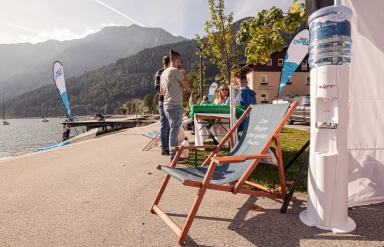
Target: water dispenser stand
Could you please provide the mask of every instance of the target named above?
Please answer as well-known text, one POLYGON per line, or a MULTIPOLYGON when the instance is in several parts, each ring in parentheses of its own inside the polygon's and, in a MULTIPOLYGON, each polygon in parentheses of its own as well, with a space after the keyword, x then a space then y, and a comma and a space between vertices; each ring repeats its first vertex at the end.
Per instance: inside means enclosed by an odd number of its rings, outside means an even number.
POLYGON ((333 231, 335 233, 347 233, 352 231, 356 228, 356 224, 352 219, 348 217, 348 165, 347 142, 348 109, 349 87, 349 67, 337 65, 327 65, 312 69, 310 73, 311 79, 310 93, 311 101, 311 120, 310 163, 308 173, 308 184, 307 209, 300 213, 300 220, 305 224, 309 226, 315 226, 321 229, 333 231))

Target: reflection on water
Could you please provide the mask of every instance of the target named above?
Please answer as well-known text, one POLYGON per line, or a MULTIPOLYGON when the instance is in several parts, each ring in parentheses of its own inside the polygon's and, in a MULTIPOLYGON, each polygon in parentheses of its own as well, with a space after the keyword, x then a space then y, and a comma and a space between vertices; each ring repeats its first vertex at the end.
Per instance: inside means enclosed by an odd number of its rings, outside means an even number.
MULTIPOLYGON (((13 156, 29 153, 38 148, 53 144, 60 143, 62 135, 62 127, 61 122, 65 119, 49 118, 49 122, 40 122, 40 119, 6 119, 11 124, 7 126, 0 125, 0 157, 13 156)), ((76 135, 75 129, 71 127, 71 136, 76 135)), ((79 133, 84 132, 80 126, 76 128, 79 133)))

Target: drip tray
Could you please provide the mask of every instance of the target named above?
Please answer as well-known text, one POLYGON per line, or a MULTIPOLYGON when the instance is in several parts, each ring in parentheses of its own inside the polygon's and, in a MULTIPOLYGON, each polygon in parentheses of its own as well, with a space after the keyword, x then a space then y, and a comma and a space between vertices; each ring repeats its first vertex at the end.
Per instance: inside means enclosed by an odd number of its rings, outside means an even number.
POLYGON ((337 123, 325 122, 317 122, 315 126, 316 128, 323 129, 336 129, 337 127, 337 123))

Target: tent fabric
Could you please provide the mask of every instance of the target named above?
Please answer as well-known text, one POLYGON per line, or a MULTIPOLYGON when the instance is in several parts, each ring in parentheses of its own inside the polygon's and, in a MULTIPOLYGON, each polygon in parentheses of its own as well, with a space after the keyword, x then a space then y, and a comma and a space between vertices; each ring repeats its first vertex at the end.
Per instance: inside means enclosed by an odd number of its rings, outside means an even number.
POLYGON ((341 4, 350 8, 353 12, 353 16, 351 21, 353 42, 352 49, 353 58, 350 68, 349 123, 348 130, 348 151, 349 167, 348 202, 349 206, 356 206, 384 202, 384 84, 384 72, 383 68, 384 60, 384 30, 380 21, 384 12, 384 1, 380 0, 371 0, 368 5, 366 1, 356 0, 342 0, 341 4))

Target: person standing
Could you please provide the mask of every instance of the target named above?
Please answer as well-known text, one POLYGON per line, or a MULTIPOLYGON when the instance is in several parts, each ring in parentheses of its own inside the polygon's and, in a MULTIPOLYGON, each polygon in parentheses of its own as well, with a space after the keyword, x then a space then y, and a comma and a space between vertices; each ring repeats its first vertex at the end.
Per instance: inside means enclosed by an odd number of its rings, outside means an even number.
POLYGON ((63 124, 63 129, 62 142, 63 142, 69 139, 70 131, 71 126, 68 124, 64 125, 63 124))
MULTIPOLYGON (((185 76, 185 70, 182 66, 183 61, 181 55, 177 52, 170 50, 170 67, 163 71, 161 75, 161 87, 164 93, 164 106, 165 114, 168 120, 170 127, 169 146, 178 146, 178 136, 182 120, 183 112, 183 96, 182 98, 183 88, 190 90, 190 85, 185 76)), ((176 150, 170 150, 171 163, 176 153, 176 150)))
POLYGON ((166 117, 164 109, 164 96, 160 86, 161 76, 162 72, 169 67, 170 61, 169 56, 164 56, 162 60, 163 64, 163 68, 157 71, 155 75, 155 83, 154 87, 157 92, 158 90, 159 96, 159 103, 160 125, 160 129, 161 151, 161 155, 169 155, 169 136, 170 128, 169 123, 166 117))
MULTIPOLYGON (((238 93, 235 101, 239 103, 246 108, 245 109, 251 104, 256 105, 256 94, 253 90, 248 87, 248 82, 246 76, 242 75, 237 79, 237 81, 240 87, 240 89, 238 93)), ((244 121, 239 125, 238 130, 239 131, 243 131, 247 122, 249 121, 249 114, 244 121)))

